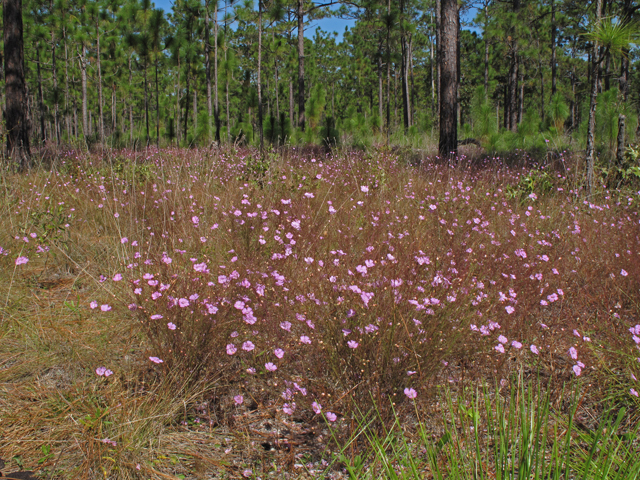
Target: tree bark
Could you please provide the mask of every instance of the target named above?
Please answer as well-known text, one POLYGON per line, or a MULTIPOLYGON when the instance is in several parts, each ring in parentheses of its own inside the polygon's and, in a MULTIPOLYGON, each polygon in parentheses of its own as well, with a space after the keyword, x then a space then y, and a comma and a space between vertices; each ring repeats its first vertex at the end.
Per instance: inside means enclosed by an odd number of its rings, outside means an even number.
POLYGON ((441 157, 451 158, 457 156, 457 99, 458 81, 457 42, 459 17, 457 0, 441 0, 441 48, 439 48, 441 54, 440 63, 441 78, 440 83, 440 117, 439 152, 441 157))
POLYGON ((24 60, 22 9, 22 0, 4 0, 3 11, 4 32, 5 82, 5 108, 7 143, 7 153, 12 162, 16 163, 20 171, 24 171, 31 167, 31 160, 28 131, 28 119, 26 109, 27 105, 24 60))

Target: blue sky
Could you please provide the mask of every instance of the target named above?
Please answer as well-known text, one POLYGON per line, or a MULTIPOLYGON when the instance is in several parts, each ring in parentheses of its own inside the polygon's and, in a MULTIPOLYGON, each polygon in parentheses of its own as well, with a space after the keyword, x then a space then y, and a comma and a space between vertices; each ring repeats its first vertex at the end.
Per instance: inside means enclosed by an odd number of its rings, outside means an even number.
MULTIPOLYGON (((326 31, 331 32, 336 31, 338 34, 338 42, 342 39, 344 31, 347 26, 351 27, 355 24, 353 20, 332 19, 323 19, 325 20, 314 21, 310 27, 306 29, 305 36, 311 38, 314 36, 316 28, 319 27, 326 31)), ((161 8, 167 12, 171 11, 173 0, 152 0, 155 4, 157 8, 161 8)))
MULTIPOLYGON (((337 32, 338 34, 337 41, 341 41, 346 27, 351 28, 355 22, 354 20, 333 19, 327 19, 314 21, 305 31, 305 36, 311 39, 314 35, 317 27, 329 32, 337 32)), ((156 7, 161 8, 167 12, 171 11, 173 0, 152 0, 156 7)), ((465 20, 470 21, 475 14, 475 8, 471 15, 469 14, 465 15, 465 20)))

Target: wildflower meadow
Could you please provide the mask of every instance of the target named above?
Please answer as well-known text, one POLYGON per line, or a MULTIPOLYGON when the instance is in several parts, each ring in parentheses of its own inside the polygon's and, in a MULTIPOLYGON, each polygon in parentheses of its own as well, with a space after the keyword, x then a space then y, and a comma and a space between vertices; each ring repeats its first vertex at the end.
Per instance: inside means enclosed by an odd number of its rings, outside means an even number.
POLYGON ((637 430, 640 404, 640 185, 631 183, 586 196, 582 163, 566 151, 539 161, 518 151, 505 157, 464 157, 446 163, 433 156, 409 163, 399 152, 294 148, 262 155, 256 149, 166 149, 56 153, 27 175, 6 173, 2 178, 0 254, 0 457, 17 469, 33 470, 44 478, 579 478, 639 478, 637 430))

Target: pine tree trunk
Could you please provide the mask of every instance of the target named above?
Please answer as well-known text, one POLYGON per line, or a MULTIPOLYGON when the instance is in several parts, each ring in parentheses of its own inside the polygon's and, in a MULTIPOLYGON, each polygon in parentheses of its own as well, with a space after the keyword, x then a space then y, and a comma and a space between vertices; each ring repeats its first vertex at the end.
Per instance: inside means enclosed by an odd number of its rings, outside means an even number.
POLYGON ((5 100, 6 104, 5 114, 7 141, 7 153, 12 162, 16 164, 20 171, 25 171, 31 167, 31 160, 28 131, 27 102, 24 61, 22 6, 22 0, 4 0, 3 11, 4 33, 5 100))
MULTIPOLYGON (((133 145, 134 136, 134 132, 133 109, 133 100, 132 95, 130 89, 129 96, 129 117, 130 141, 133 145)), ((129 73, 129 85, 131 89, 132 83, 132 61, 130 55, 128 59, 129 73)))
POLYGON ((144 79, 145 109, 145 114, 146 136, 146 146, 148 147, 150 143, 150 139, 149 116, 149 109, 148 90, 147 67, 147 59, 145 56, 144 62, 144 66, 143 70, 144 72, 144 76, 143 81, 144 79))
POLYGON ((77 103, 75 95, 74 94, 73 101, 73 119, 74 133, 74 137, 77 139, 79 135, 78 120, 78 112, 77 103))
POLYGON ((604 91, 606 91, 610 90, 610 86, 611 66, 611 56, 609 51, 607 50, 605 58, 605 63, 604 82, 605 84, 604 91))
POLYGON ((304 53, 304 0, 297 0, 298 40, 298 126, 303 132, 305 129, 305 90, 304 67, 304 62, 305 58, 304 53))
POLYGON ((278 69, 277 62, 274 58, 275 85, 275 97, 276 113, 276 117, 279 121, 280 117, 279 94, 279 74, 278 69))
POLYGON ((186 92, 185 101, 184 124, 184 130, 183 134, 185 143, 187 141, 188 125, 188 107, 190 90, 189 65, 187 65, 186 72, 186 92))
MULTIPOLYGON (((389 146, 391 129, 391 49, 390 35, 391 33, 391 26, 389 22, 387 25, 386 52, 387 74, 387 88, 386 105, 387 109, 386 114, 386 128, 387 144, 389 146)), ((391 11, 391 1, 388 0, 387 7, 387 14, 390 19, 391 11)))
POLYGON ((626 125, 626 115, 619 115, 618 122, 617 148, 616 153, 616 162, 618 166, 621 166, 624 162, 625 143, 626 125))
MULTIPOLYGON (((588 196, 593 195, 594 185, 595 142, 595 118, 597 103, 599 72, 598 45, 595 41, 591 55, 591 83, 590 102, 587 134, 586 157, 587 180, 588 196)), ((601 14, 602 0, 596 0, 596 27, 600 22, 601 14)))
POLYGON ((80 63, 81 71, 82 97, 82 118, 83 134, 85 143, 89 135, 88 112, 87 84, 87 71, 86 48, 83 42, 81 49, 80 63))
MULTIPOLYGON (((56 53, 56 43, 53 28, 51 32, 52 52, 51 51, 52 59, 52 74, 53 84, 54 106, 54 126, 56 142, 59 146, 60 143, 60 134, 59 103, 58 80, 57 76, 56 53)), ((53 9, 53 1, 51 4, 52 11, 53 9)))
POLYGON ((210 49, 211 51, 210 44, 209 17, 209 0, 205 1, 205 68, 207 92, 208 129, 208 141, 211 142, 212 138, 212 120, 213 116, 212 93, 211 68, 210 49))
POLYGON ((544 71, 541 61, 539 62, 539 66, 540 90, 540 115, 543 122, 545 119, 545 100, 544 77, 544 71))
POLYGON ((489 82, 489 43, 487 31, 488 27, 488 0, 487 1, 484 6, 485 16, 484 34, 483 32, 485 48, 484 61, 484 84, 485 100, 488 100, 489 82))
POLYGON ((99 22, 100 21, 96 20, 96 26, 97 48, 96 59, 98 74, 98 85, 99 107, 99 139, 101 144, 105 143, 104 142, 104 129, 103 98, 102 77, 100 51, 100 41, 99 22))
POLYGON ((260 151, 263 152, 264 145, 263 128, 263 117, 262 94, 261 76, 262 64, 262 0, 258 0, 258 9, 259 13, 258 20, 258 71, 257 82, 258 104, 258 122, 260 145, 260 151))
MULTIPOLYGON (((435 84, 436 86, 435 72, 435 68, 434 61, 435 63, 434 48, 435 46, 432 39, 433 37, 429 36, 430 44, 430 53, 429 51, 430 58, 430 77, 431 99, 431 109, 434 114, 436 110, 436 91, 435 84)), ((431 23, 433 23, 433 13, 431 13, 431 23)))
POLYGON ((413 40, 411 37, 408 43, 408 71, 410 82, 408 86, 409 94, 409 102, 410 106, 409 111, 409 125, 412 126, 415 121, 415 92, 414 77, 413 54, 413 40))
POLYGON ((40 116, 40 127, 41 141, 43 145, 46 144, 47 138, 45 126, 45 120, 44 101, 42 85, 41 63, 40 60, 40 49, 39 45, 36 45, 36 61, 37 67, 38 89, 38 108, 40 116))
POLYGON ((176 129, 176 141, 179 146, 181 138, 180 131, 181 133, 180 124, 180 111, 181 113, 180 104, 180 91, 181 93, 180 84, 180 56, 178 50, 177 59, 176 87, 176 123, 175 121, 176 129))
MULTIPOLYGON (((72 132, 72 127, 70 111, 70 99, 69 82, 68 59, 68 52, 66 28, 63 26, 63 40, 65 56, 65 126, 67 133, 68 140, 71 138, 72 134, 77 138, 77 129, 72 132)), ((64 15, 62 19, 64 25, 64 15)))
POLYGON ((440 117, 439 152, 441 157, 449 158, 457 156, 457 96, 458 86, 457 49, 458 25, 459 21, 457 0, 441 0, 441 48, 439 48, 441 54, 440 63, 441 80, 440 85, 440 117))
POLYGON ((112 128, 112 133, 115 134, 117 129, 117 105, 116 84, 112 82, 112 107, 111 111, 112 119, 112 123, 111 130, 112 128))
POLYGON ((518 116, 518 124, 522 122, 524 105, 524 83, 523 76, 521 73, 519 76, 520 85, 519 89, 518 116))
POLYGON ((557 78, 556 70, 557 66, 556 51, 556 33, 555 10, 555 0, 551 0, 551 71, 552 75, 551 88, 551 96, 555 95, 557 87, 556 84, 556 76, 557 78))
POLYGON ((215 132, 215 140, 219 145, 221 141, 220 135, 221 125, 220 119, 219 102, 218 65, 218 34, 217 11, 217 0, 214 3, 214 72, 214 110, 215 132))
POLYGON ((401 85, 402 95, 403 117, 403 126, 406 135, 409 129, 410 119, 409 105, 408 76, 407 68, 408 62, 408 50, 407 46, 406 33, 402 25, 402 22, 404 18, 404 10, 405 2, 404 0, 400 0, 401 24, 400 38, 401 42, 401 85))
POLYGON ((198 128, 197 107, 197 77, 194 76, 193 97, 193 130, 194 134, 193 136, 195 141, 197 137, 198 128))
POLYGON ((230 110, 229 87, 229 80, 227 76, 225 88, 226 102, 226 113, 227 135, 227 142, 230 143, 231 141, 230 118, 230 110))
POLYGON ((289 83, 289 118, 291 127, 295 126, 294 125, 294 110, 295 108, 294 103, 293 82, 290 78, 289 83))
POLYGON ((381 52, 378 58, 378 88, 379 92, 378 93, 378 105, 380 125, 382 129, 383 123, 383 91, 382 68, 382 55, 381 52))
POLYGON ((160 126, 160 120, 159 99, 159 93, 158 70, 158 59, 157 57, 158 53, 156 53, 155 64, 155 75, 156 97, 156 146, 159 150, 160 126))
POLYGON ((518 84, 519 70, 518 47, 514 40, 513 50, 510 63, 509 78, 509 122, 508 127, 510 130, 515 132, 517 130, 518 98, 518 84))
POLYGON ((437 103, 436 110, 437 113, 436 118, 440 119, 441 101, 441 81, 442 73, 441 71, 442 41, 441 37, 442 33, 442 0, 435 0, 436 12, 436 78, 437 103))
MULTIPOLYGON (((625 104, 628 100, 629 92, 629 48, 623 48, 622 53, 621 66, 621 70, 619 84, 619 89, 622 94, 625 104)), ((631 0, 625 0, 623 10, 623 17, 628 19, 630 15, 631 5, 631 0)))

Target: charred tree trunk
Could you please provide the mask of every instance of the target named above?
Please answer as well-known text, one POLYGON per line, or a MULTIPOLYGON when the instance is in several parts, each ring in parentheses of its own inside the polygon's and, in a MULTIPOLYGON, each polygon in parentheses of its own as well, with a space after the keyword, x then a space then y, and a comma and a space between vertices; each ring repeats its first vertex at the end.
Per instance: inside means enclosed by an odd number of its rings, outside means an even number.
POLYGON ((440 120, 439 143, 439 152, 442 157, 450 158, 457 155, 457 92, 458 88, 457 55, 457 43, 459 18, 457 0, 441 0, 441 49, 440 68, 441 72, 440 91, 440 120))
POLYGON ((24 171, 31 167, 31 160, 28 131, 27 102, 24 62, 22 9, 22 0, 4 0, 3 16, 4 28, 5 85, 7 149, 8 155, 12 162, 16 163, 20 171, 24 171))

